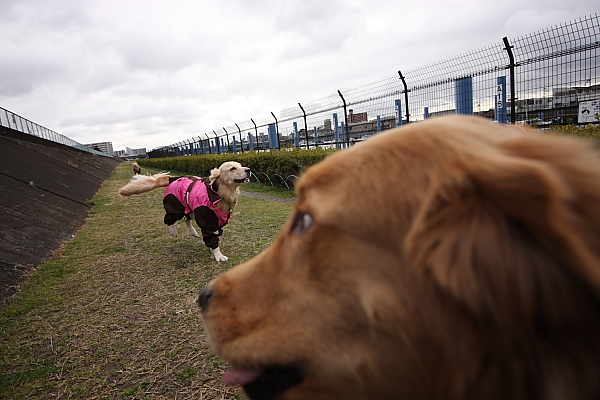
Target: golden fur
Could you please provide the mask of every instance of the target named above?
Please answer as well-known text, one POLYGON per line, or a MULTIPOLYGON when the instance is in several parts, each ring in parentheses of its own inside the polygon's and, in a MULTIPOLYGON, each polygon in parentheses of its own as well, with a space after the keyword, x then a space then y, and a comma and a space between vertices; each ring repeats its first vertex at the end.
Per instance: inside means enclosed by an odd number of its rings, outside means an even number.
POLYGON ((122 196, 128 196, 145 193, 161 187, 167 187, 169 183, 169 178, 172 176, 167 173, 159 173, 151 176, 145 175, 137 175, 133 176, 128 184, 119 189, 119 194, 122 196))
POLYGON ((346 151, 339 152, 307 170, 297 185, 294 211, 276 241, 261 254, 218 277, 199 296, 206 332, 213 350, 232 366, 223 378, 226 384, 242 384, 251 398, 304 399, 600 399, 600 158, 597 150, 581 141, 488 122, 477 117, 449 116, 412 124, 378 135, 346 151))

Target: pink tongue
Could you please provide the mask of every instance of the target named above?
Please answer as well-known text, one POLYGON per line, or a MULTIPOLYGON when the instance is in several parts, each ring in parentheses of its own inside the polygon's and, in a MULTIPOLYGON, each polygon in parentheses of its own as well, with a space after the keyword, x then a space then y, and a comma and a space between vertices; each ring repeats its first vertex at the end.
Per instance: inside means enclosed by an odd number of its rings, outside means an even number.
POLYGON ((261 370, 241 370, 233 368, 227 370, 223 376, 222 380, 224 385, 245 385, 255 380, 259 377, 262 372, 261 370))

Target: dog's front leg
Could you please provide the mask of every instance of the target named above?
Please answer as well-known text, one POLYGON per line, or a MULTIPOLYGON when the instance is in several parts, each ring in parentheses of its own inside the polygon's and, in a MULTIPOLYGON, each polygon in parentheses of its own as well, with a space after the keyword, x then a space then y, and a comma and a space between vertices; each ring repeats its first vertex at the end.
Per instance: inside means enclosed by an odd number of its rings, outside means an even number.
POLYGON ((200 236, 195 229, 192 224, 190 219, 184 218, 185 224, 191 235, 196 237, 200 237, 200 236))
POLYGON ((168 228, 169 233, 174 237, 176 237, 178 236, 175 224, 171 224, 173 225, 169 225, 168 228))
POLYGON ((212 257, 218 262, 223 262, 228 260, 228 257, 224 256, 221 252, 219 247, 212 249, 212 257))

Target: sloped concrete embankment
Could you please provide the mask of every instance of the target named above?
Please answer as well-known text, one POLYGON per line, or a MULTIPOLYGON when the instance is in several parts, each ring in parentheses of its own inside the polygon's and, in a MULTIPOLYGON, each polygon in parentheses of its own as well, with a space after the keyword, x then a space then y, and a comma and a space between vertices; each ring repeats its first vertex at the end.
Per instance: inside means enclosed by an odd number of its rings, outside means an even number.
POLYGON ((91 199, 121 159, 99 156, 0 126, 0 306, 15 292, 29 270, 45 260, 62 242, 71 237, 83 224, 91 207, 85 203, 91 199))

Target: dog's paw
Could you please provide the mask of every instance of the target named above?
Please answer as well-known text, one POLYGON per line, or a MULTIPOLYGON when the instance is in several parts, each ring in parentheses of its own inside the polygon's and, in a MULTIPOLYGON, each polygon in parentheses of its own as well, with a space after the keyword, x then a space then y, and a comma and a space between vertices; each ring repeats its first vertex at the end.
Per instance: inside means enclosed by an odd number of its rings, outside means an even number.
POLYGON ((221 252, 219 248, 218 247, 212 250, 212 258, 213 258, 218 262, 223 262, 228 261, 228 257, 224 256, 221 252))
POLYGON ((188 230, 192 236, 196 237, 200 237, 200 236, 195 229, 192 224, 190 220, 186 218, 185 220, 185 224, 188 230))
POLYGON ((177 236, 177 231, 175 225, 170 225, 168 228, 169 232, 173 237, 177 237, 178 235, 177 236))

